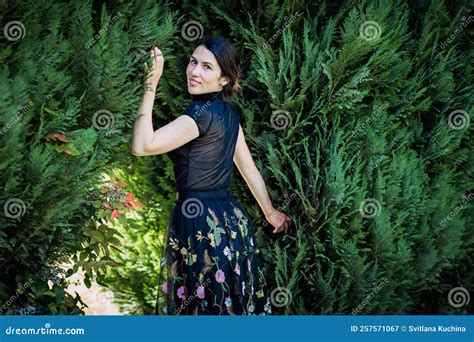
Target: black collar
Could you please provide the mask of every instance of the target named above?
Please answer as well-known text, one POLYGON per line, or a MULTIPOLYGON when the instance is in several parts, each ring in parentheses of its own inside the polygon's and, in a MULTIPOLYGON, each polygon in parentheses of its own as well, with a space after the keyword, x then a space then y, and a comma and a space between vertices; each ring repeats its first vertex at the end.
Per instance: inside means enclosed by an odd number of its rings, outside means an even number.
POLYGON ((209 101, 218 100, 222 101, 224 99, 223 92, 224 91, 215 91, 217 92, 212 92, 194 95, 195 94, 191 94, 192 100, 195 101, 209 101))

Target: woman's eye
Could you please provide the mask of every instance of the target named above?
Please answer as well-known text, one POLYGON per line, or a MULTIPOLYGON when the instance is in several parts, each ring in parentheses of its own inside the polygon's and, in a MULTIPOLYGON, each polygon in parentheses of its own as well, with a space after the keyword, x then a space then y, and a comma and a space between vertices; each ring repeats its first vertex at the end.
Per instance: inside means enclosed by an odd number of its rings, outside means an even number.
MULTIPOLYGON (((193 59, 191 59, 190 62, 190 64, 197 64, 197 62, 193 59)), ((212 69, 209 65, 205 64, 207 65, 203 66, 207 69, 212 70, 212 69)))

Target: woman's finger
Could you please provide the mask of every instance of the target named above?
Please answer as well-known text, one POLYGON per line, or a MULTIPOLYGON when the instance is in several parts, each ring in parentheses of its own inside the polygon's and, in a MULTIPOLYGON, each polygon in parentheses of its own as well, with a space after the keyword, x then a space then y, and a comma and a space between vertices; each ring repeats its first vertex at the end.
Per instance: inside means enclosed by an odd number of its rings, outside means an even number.
POLYGON ((282 226, 283 225, 276 227, 275 227, 273 231, 273 233, 279 233, 282 226))
POLYGON ((160 49, 156 47, 155 48, 155 58, 157 62, 160 56, 161 57, 163 58, 163 55, 160 49))

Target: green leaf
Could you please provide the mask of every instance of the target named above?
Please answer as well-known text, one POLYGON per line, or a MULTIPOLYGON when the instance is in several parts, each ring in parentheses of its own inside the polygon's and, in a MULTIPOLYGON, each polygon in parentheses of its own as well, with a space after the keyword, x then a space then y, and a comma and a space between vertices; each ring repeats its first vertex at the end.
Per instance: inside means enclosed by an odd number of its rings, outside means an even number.
POLYGON ((118 238, 114 237, 110 237, 108 240, 108 242, 109 242, 114 245, 117 246, 122 246, 122 244, 120 240, 118 238))
POLYGON ((57 304, 53 302, 51 302, 48 306, 49 309, 54 315, 58 313, 57 306, 57 304))
POLYGON ((91 231, 90 234, 93 237, 97 240, 101 242, 105 241, 105 237, 104 237, 103 233, 97 230, 93 230, 95 231, 91 231))
POLYGON ((215 227, 214 221, 208 216, 207 217, 207 223, 211 229, 214 229, 215 227))
POLYGON ((46 296, 55 297, 56 297, 56 296, 55 292, 53 292, 49 290, 48 291, 44 291, 42 294, 46 296))
POLYGON ((71 143, 66 143, 64 146, 64 150, 65 150, 69 151, 69 155, 70 154, 74 156, 80 155, 81 153, 74 144, 75 143, 69 142, 71 143))
POLYGON ((59 304, 61 304, 64 300, 65 293, 64 289, 59 287, 55 287, 54 289, 56 296, 58 305, 59 304))

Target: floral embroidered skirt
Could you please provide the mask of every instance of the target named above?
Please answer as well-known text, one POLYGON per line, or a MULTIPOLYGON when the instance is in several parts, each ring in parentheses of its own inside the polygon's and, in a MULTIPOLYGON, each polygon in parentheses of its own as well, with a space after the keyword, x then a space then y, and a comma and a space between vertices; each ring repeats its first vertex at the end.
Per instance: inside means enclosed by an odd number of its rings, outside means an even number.
POLYGON ((167 238, 162 265, 165 269, 166 278, 160 286, 155 310, 155 314, 181 315, 271 315, 271 308, 266 281, 258 249, 255 245, 252 227, 244 210, 231 194, 226 190, 200 191, 190 191, 179 192, 179 197, 169 219, 167 238))

